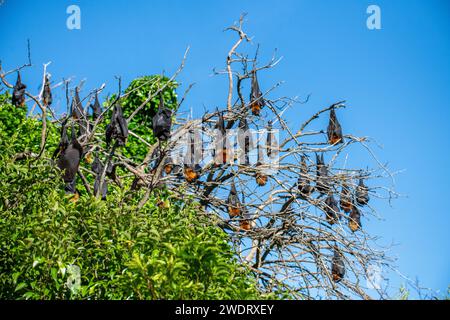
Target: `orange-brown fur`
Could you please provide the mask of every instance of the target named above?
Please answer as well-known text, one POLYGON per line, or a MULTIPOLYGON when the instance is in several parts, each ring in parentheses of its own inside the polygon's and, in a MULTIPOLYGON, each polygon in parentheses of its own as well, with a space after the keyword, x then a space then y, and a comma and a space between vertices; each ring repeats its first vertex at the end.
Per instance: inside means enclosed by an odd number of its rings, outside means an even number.
POLYGON ((70 199, 70 201, 74 203, 77 202, 80 196, 78 192, 74 192, 76 193, 72 195, 70 199))
POLYGON ((333 273, 332 276, 333 281, 337 282, 341 280, 343 278, 339 277, 341 276, 335 273, 333 273))
POLYGON ((260 114, 261 106, 259 102, 258 101, 251 103, 251 110, 253 114, 254 115, 258 115, 260 114))
POLYGON ((184 172, 186 181, 190 183, 195 181, 198 177, 198 173, 193 170, 194 169, 187 167, 189 168, 185 168, 184 172))
POLYGON ((353 204, 349 201, 343 198, 341 198, 340 202, 340 206, 343 211, 348 213, 349 212, 352 210, 353 204))
POLYGON ((338 143, 341 142, 342 138, 337 135, 333 134, 330 140, 329 139, 329 144, 333 145, 338 143))
POLYGON ((170 174, 172 171, 173 166, 169 164, 167 165, 165 165, 164 169, 166 174, 170 174))
POLYGON ((350 221, 349 219, 349 228, 354 232, 360 229, 360 225, 355 221, 351 219, 350 221))
POLYGON ((241 220, 240 223, 240 228, 246 231, 252 230, 251 229, 251 225, 249 220, 241 220))
POLYGON ((240 215, 241 211, 240 207, 238 206, 231 206, 231 204, 228 208, 228 210, 230 217, 235 217, 240 215))
POLYGON ((257 175, 256 173, 256 181, 259 186, 264 186, 267 182, 267 176, 266 176, 262 174, 258 173, 257 175))

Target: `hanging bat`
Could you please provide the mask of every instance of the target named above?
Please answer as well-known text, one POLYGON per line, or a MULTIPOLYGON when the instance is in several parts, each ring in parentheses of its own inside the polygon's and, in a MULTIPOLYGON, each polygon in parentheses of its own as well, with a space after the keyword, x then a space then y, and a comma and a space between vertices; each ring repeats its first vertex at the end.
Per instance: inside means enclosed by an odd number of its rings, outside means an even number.
POLYGON ((242 217, 244 217, 239 220, 239 225, 241 230, 246 231, 252 230, 251 229, 252 225, 251 224, 251 217, 248 212, 247 208, 246 208, 244 199, 243 197, 242 206, 242 217))
POLYGON ((106 175, 113 180, 117 180, 116 169, 118 165, 119 164, 113 164, 112 162, 108 162, 108 165, 106 171, 106 175))
POLYGON ((21 76, 19 70, 17 73, 17 78, 16 83, 13 88, 12 103, 15 107, 21 107, 25 105, 25 93, 26 85, 21 82, 21 76))
POLYGON ((94 104, 91 104, 91 108, 93 109, 93 119, 94 121, 101 117, 102 111, 102 109, 98 99, 98 93, 96 92, 94 104))
POLYGON ((320 156, 316 154, 316 189, 320 194, 324 194, 327 193, 330 188, 329 184, 328 169, 327 165, 326 164, 325 166, 323 152, 320 156))
POLYGON ((149 161, 150 163, 149 167, 151 167, 150 173, 153 175, 155 174, 161 158, 162 154, 161 155, 161 150, 159 145, 157 145, 152 152, 151 156, 149 161))
POLYGON ((243 230, 247 231, 251 230, 251 221, 247 219, 241 219, 240 222, 240 228, 243 230))
POLYGON ((337 248, 335 246, 334 253, 332 260, 331 272, 333 281, 338 282, 342 280, 345 275, 345 265, 341 254, 337 248))
POLYGON ((61 129, 60 140, 59 144, 54 153, 53 154, 52 158, 55 159, 62 152, 68 147, 69 143, 69 139, 67 133, 67 129, 66 125, 67 125, 68 118, 66 118, 62 123, 61 129))
POLYGON ((226 129, 225 122, 223 114, 223 112, 219 112, 217 109, 218 117, 218 118, 215 125, 215 129, 219 130, 222 134, 223 135, 225 135, 226 129))
POLYGON ((164 100, 162 95, 160 95, 159 107, 157 113, 152 117, 153 132, 156 138, 161 141, 166 141, 170 138, 171 134, 170 134, 172 123, 172 112, 170 109, 166 108, 164 104, 164 100))
MULTIPOLYGON (((99 193, 100 182, 102 174, 103 174, 104 166, 101 162, 97 156, 96 156, 93 162, 91 167, 92 171, 96 174, 96 176, 94 184, 94 194, 96 197, 99 193)), ((107 190, 107 183, 106 179, 105 179, 102 184, 101 197, 102 200, 106 200, 107 190)))
POLYGON ((256 181, 259 186, 263 186, 266 185, 268 178, 263 172, 263 168, 259 168, 263 166, 263 164, 264 160, 262 159, 264 158, 262 148, 261 149, 258 143, 257 148, 258 153, 257 155, 256 172, 256 176, 255 174, 256 181))
POLYGON ((184 175, 185 179, 188 183, 192 183, 196 181, 197 181, 200 176, 201 169, 200 165, 195 163, 194 155, 195 149, 193 138, 193 133, 192 135, 190 130, 189 139, 188 150, 187 150, 184 161, 184 175))
POLYGON ((275 158, 278 153, 278 143, 272 130, 272 121, 269 121, 268 123, 267 134, 266 147, 267 155, 270 159, 271 158, 272 154, 275 158))
POLYGON ((52 103, 52 95, 49 80, 48 75, 46 75, 45 78, 44 86, 42 94, 43 104, 46 106, 50 106, 52 103))
POLYGON ((189 164, 198 175, 201 171, 201 167, 200 165, 201 157, 201 144, 199 143, 201 139, 197 131, 193 129, 189 129, 189 136, 188 149, 185 158, 185 164, 189 164))
MULTIPOLYGON (((160 174, 162 178, 163 171, 166 172, 166 170, 173 169, 171 168, 172 164, 172 160, 166 157, 165 156, 166 152, 162 151, 159 145, 153 150, 153 151, 151 155, 150 160, 151 165, 148 166, 151 167, 150 173, 154 175, 156 174, 160 165, 163 164, 163 169, 160 173, 160 174)), ((171 170, 170 170, 168 174, 170 174, 171 170)))
POLYGON ((171 157, 169 156, 168 155, 165 159, 164 164, 164 171, 166 174, 167 175, 171 174, 171 173, 173 169, 173 161, 171 157))
POLYGON ((118 146, 124 146, 126 143, 128 135, 128 129, 127 120, 123 117, 123 113, 121 105, 117 102, 114 107, 110 123, 106 126, 106 142, 108 147, 113 139, 115 139, 118 146))
POLYGON ((324 210, 326 214, 326 218, 329 224, 332 225, 338 221, 339 219, 339 209, 336 201, 333 196, 334 195, 330 195, 326 198, 325 203, 324 210))
POLYGON ((199 175, 198 168, 197 168, 193 165, 184 164, 184 176, 185 178, 188 183, 192 183, 196 181, 199 177, 199 175))
POLYGON ((332 145, 345 142, 344 141, 344 140, 341 126, 336 116, 335 110, 333 107, 330 111, 330 115, 329 122, 327 130, 328 142, 332 145))
POLYGON ((202 157, 202 160, 206 153, 205 150, 204 139, 202 138, 208 135, 208 125, 206 117, 206 115, 205 113, 202 117, 201 126, 201 136, 202 134, 201 143, 201 159, 202 157))
POLYGON ((191 134, 192 143, 191 146, 191 150, 193 157, 194 162, 196 165, 200 165, 201 160, 202 162, 203 154, 203 143, 202 138, 200 134, 200 130, 196 128, 194 128, 190 134, 191 134))
POLYGON ((342 187, 340 195, 340 207, 343 211, 347 213, 351 211, 353 206, 352 201, 352 194, 348 185, 344 182, 342 185, 342 187))
POLYGON ((364 184, 364 180, 361 178, 360 177, 358 186, 356 188, 356 202, 360 205, 367 205, 369 201, 369 196, 368 191, 369 193, 368 187, 364 184))
POLYGON ((82 119, 83 117, 83 108, 80 97, 79 96, 79 92, 78 88, 75 88, 75 94, 72 100, 71 109, 71 114, 74 119, 82 119))
POLYGON ((297 185, 300 193, 303 198, 308 197, 313 191, 313 186, 310 185, 310 182, 308 176, 308 167, 306 161, 306 156, 303 155, 301 158, 301 171, 298 180, 297 185))
POLYGON ((69 194, 75 194, 76 192, 75 188, 76 176, 79 166, 81 158, 83 154, 83 149, 77 140, 75 135, 74 127, 72 123, 72 135, 70 143, 67 146, 60 154, 57 164, 60 169, 63 170, 63 179, 66 184, 65 191, 69 194))
POLYGON ((250 107, 253 114, 254 115, 258 116, 259 115, 262 108, 264 107, 265 103, 264 99, 260 90, 259 85, 257 79, 256 71, 253 71, 252 76, 251 88, 250 99, 250 107))
POLYGON ((214 154, 215 162, 215 166, 219 166, 228 162, 229 158, 227 143, 228 143, 226 135, 225 123, 224 118, 222 113, 218 113, 218 119, 215 126, 216 131, 215 144, 215 150, 214 154))
POLYGON ((248 212, 248 210, 245 204, 245 200, 244 195, 242 195, 242 199, 241 204, 242 202, 241 209, 241 214, 239 222, 239 228, 244 231, 248 231, 252 229, 251 216, 248 212))
POLYGON ((240 215, 241 211, 241 205, 239 199, 237 195, 237 191, 234 182, 232 182, 230 192, 227 201, 228 211, 231 219, 232 218, 240 215))
POLYGON ((361 214, 357 206, 353 205, 352 208, 352 210, 349 216, 349 228, 354 232, 355 232, 360 229, 361 229, 361 214))
POLYGON ((238 134, 238 138, 239 148, 243 151, 242 155, 243 159, 241 157, 240 163, 245 164, 243 165, 248 165, 250 164, 249 157, 249 153, 252 148, 253 150, 253 141, 246 118, 243 116, 240 120, 238 125, 239 129, 238 134))

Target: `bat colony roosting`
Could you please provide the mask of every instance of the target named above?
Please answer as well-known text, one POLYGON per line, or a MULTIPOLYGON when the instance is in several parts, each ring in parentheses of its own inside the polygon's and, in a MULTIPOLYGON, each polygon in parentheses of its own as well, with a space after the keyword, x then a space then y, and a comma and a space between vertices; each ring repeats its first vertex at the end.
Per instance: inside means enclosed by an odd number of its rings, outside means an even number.
MULTIPOLYGON (((365 144, 366 139, 344 134, 337 116, 337 110, 345 107, 344 102, 338 102, 319 111, 303 123, 295 133, 282 116, 283 112, 300 101, 286 98, 269 99, 268 94, 261 91, 257 76, 262 71, 273 67, 279 62, 273 58, 268 64, 258 67, 258 51, 253 59, 235 51, 242 42, 250 40, 242 29, 242 17, 238 24, 227 29, 238 33, 239 39, 227 59, 227 69, 215 74, 227 74, 230 79, 227 108, 210 113, 206 112, 201 120, 176 118, 177 114, 165 106, 161 87, 148 98, 160 96, 158 110, 147 124, 159 142, 148 146, 148 153, 142 164, 127 158, 119 151, 127 142, 130 132, 128 125, 132 118, 124 118, 121 102, 126 96, 119 91, 117 97, 102 110, 98 95, 100 89, 92 91, 84 100, 95 100, 84 107, 78 86, 74 91, 68 116, 55 120, 61 123, 61 138, 53 157, 61 170, 66 193, 72 194, 74 202, 81 193, 76 187, 76 177, 81 176, 87 193, 91 191, 82 174, 88 171, 94 178, 94 195, 106 201, 111 184, 126 187, 125 176, 134 175, 129 191, 146 190, 138 206, 144 206, 151 192, 168 187, 175 198, 184 199, 187 191, 203 206, 198 213, 216 216, 221 227, 228 232, 241 260, 254 272, 263 290, 285 289, 296 297, 306 298, 321 294, 337 298, 370 297, 361 283, 369 264, 386 260, 384 253, 369 246, 371 239, 362 229, 361 218, 374 209, 369 207, 369 192, 376 196, 375 187, 367 187, 365 181, 385 177, 372 171, 346 168, 336 164, 349 145, 365 144), (197 157, 209 153, 203 146, 202 133, 214 130, 210 162, 202 163, 197 157), (182 133, 187 135, 183 163, 176 162, 171 153, 182 133), (314 120, 327 113, 329 118, 327 130, 309 129, 314 120), (245 81, 249 81, 249 101, 245 100, 242 92, 245 81), (227 134, 230 129, 238 130, 236 146, 227 134), (82 166, 82 158, 87 160, 96 155, 89 169, 82 166), (279 160, 275 172, 268 164, 268 160, 279 160), (262 135, 252 133, 251 128, 266 128, 262 135), (230 67, 239 63, 243 71, 239 72, 230 67), (106 123, 106 130, 102 133, 100 123, 106 123), (238 98, 233 102, 234 87, 238 98), (278 137, 274 128, 281 133, 278 137)), ((25 87, 18 71, 17 81, 13 88, 12 103, 19 108, 25 104, 25 87)), ((40 107, 44 110, 52 104, 49 78, 45 75, 40 107)), ((184 67, 184 61, 175 75, 184 67)), ((380 289, 377 294, 385 296, 380 289)))

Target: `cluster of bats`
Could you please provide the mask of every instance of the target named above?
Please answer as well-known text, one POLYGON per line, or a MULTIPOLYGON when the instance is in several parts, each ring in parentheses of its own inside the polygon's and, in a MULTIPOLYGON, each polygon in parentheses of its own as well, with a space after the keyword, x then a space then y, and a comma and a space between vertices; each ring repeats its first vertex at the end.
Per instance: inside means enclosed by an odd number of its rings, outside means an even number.
MULTIPOLYGON (((188 183, 194 183, 200 179, 203 173, 202 168, 198 162, 194 160, 195 149, 199 148, 198 143, 201 139, 196 135, 197 133, 190 129, 187 146, 187 150, 184 163, 182 168, 173 164, 171 157, 166 157, 164 161, 164 172, 167 174, 175 173, 178 177, 183 176, 188 183)), ((215 122, 216 136, 214 140, 215 147, 212 151, 213 167, 217 168, 232 161, 231 149, 226 134, 226 129, 229 127, 224 118, 224 111, 218 111, 214 114, 218 117, 215 122)), ((249 153, 254 147, 254 146, 247 121, 245 116, 240 118, 239 129, 246 134, 240 136, 239 144, 244 153, 244 158, 242 163, 249 166, 249 153)), ((251 113, 258 116, 265 103, 256 78, 256 73, 254 73, 252 79, 252 84, 250 96, 251 102, 250 107, 251 113)), ((264 174, 262 169, 264 162, 263 148, 257 145, 258 152, 257 157, 255 178, 256 182, 259 186, 263 186, 267 183, 268 177, 264 174)), ((275 155, 277 149, 276 140, 272 131, 271 123, 269 122, 266 146, 267 154, 270 158, 275 155)), ((160 135, 167 140, 170 136, 170 131, 160 135)), ((207 120, 203 116, 202 125, 203 131, 207 120)), ((203 144, 202 144, 198 153, 204 155, 203 144)), ((156 168, 161 161, 155 161, 156 168)), ((155 136, 159 133, 154 129, 155 136)))
MULTIPOLYGON (((106 126, 105 137, 107 148, 112 149, 106 166, 101 162, 97 155, 92 162, 91 156, 86 151, 80 143, 77 137, 86 136, 88 129, 93 129, 93 123, 100 121, 104 114, 96 92, 94 103, 88 105, 92 110, 92 122, 89 121, 91 116, 84 110, 79 94, 78 88, 76 88, 71 104, 69 114, 61 121, 60 139, 59 143, 52 157, 62 172, 62 178, 65 184, 65 190, 66 194, 73 195, 72 201, 76 201, 79 197, 79 193, 76 189, 76 180, 81 160, 85 157, 92 166, 92 170, 96 176, 94 186, 94 191, 95 195, 101 195, 101 199, 106 199, 107 189, 107 183, 104 178, 105 175, 114 180, 115 180, 115 166, 110 162, 116 148, 126 144, 128 135, 128 125, 127 121, 124 117, 121 105, 117 99, 114 103, 112 114, 109 124, 106 126)), ((155 136, 161 141, 165 141, 170 138, 170 134, 172 122, 172 111, 164 106, 164 102, 161 95, 160 104, 158 110, 153 117, 153 131, 155 136)), ((22 83, 20 72, 18 71, 16 83, 13 88, 12 100, 12 104, 17 107, 22 107, 25 105, 26 93, 26 85, 22 83)), ((43 106, 50 106, 53 101, 49 78, 46 74, 41 95, 43 106)))
MULTIPOLYGON (((328 167, 325 163, 323 154, 316 154, 316 163, 315 178, 310 179, 306 155, 301 156, 300 171, 297 183, 297 187, 300 198, 306 200, 315 192, 326 197, 321 210, 325 212, 327 222, 332 225, 338 222, 341 216, 340 210, 348 214, 348 226, 354 232, 361 228, 361 213, 357 206, 367 205, 369 201, 369 189, 364 183, 364 179, 360 178, 357 186, 352 190, 348 184, 342 183, 339 202, 334 198, 328 167), (316 185, 310 184, 313 179, 316 185)), ((76 179, 79 168, 80 162, 86 154, 76 136, 85 135, 88 128, 92 128, 92 124, 89 120, 89 115, 84 111, 77 87, 72 100, 69 115, 62 121, 60 142, 53 156, 62 172, 66 193, 73 194, 75 201, 79 195, 76 189, 76 179), (71 119, 70 135, 68 134, 69 126, 69 119, 71 119), (78 130, 74 129, 77 124, 78 130)), ((92 163, 92 170, 95 174, 94 193, 106 200, 107 188, 105 176, 115 180, 115 166, 110 162, 116 148, 126 145, 128 134, 128 122, 124 117, 121 105, 117 98, 113 105, 112 116, 106 128, 105 137, 106 144, 111 152, 105 166, 96 155, 92 163)), ((232 182, 226 204, 230 218, 239 220, 240 229, 247 231, 252 229, 251 216, 246 209, 244 196, 240 201, 234 180, 232 182)), ((161 142, 167 141, 171 138, 172 116, 172 111, 164 106, 164 101, 161 94, 159 108, 152 119, 152 129, 155 137, 161 142)), ((229 162, 230 155, 226 139, 226 125, 223 112, 217 111, 217 118, 215 128, 222 138, 216 141, 216 147, 213 152, 214 166, 216 167, 229 162)), ((252 75, 249 109, 253 115, 259 116, 266 102, 260 89, 255 70, 252 75)), ((327 130, 328 143, 332 145, 343 143, 344 139, 341 126, 336 116, 335 108, 331 108, 327 130)), ((188 183, 194 183, 201 177, 202 169, 196 161, 185 162, 183 169, 178 168, 177 173, 179 177, 183 176, 188 183)), ((341 254, 335 246, 331 269, 333 281, 339 282, 345 275, 345 269, 341 254)), ((257 143, 257 158, 255 174, 255 181, 258 186, 265 186, 268 180, 268 175, 264 173, 263 164, 263 150, 257 143)), ((19 72, 13 92, 12 103, 16 106, 23 106, 25 102, 25 91, 26 87, 21 80, 19 72)), ((272 130, 272 124, 269 120, 267 131, 266 152, 268 157, 273 157, 278 151, 278 146, 272 130)), ((248 152, 254 147, 251 135, 240 135, 239 142, 244 156, 243 163, 249 165, 249 160, 248 152)), ((92 111, 92 120, 97 123, 103 116, 103 111, 96 92, 94 103, 89 104, 92 111)), ((52 96, 48 77, 46 75, 42 95, 42 102, 48 106, 52 103, 52 96)), ((175 166, 169 156, 164 159, 163 172, 168 175, 175 172, 175 166)), ((246 133, 249 129, 245 115, 239 119, 239 129, 246 133)), ((194 152, 194 138, 188 144, 192 155, 194 152)))

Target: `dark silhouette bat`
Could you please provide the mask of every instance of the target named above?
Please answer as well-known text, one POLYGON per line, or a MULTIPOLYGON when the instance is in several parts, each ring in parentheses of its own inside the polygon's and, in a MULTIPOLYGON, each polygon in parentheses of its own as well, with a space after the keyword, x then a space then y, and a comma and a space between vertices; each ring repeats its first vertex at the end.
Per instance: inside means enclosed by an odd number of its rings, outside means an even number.
POLYGON ((160 163, 162 156, 163 156, 159 145, 157 145, 155 149, 153 151, 150 158, 150 163, 152 163, 148 166, 151 167, 150 173, 154 175, 160 163))
POLYGON ((109 147, 112 140, 115 139, 118 146, 124 146, 126 143, 128 135, 128 127, 126 119, 123 117, 123 113, 121 105, 117 102, 114 107, 110 123, 106 126, 106 142, 109 147))
POLYGON ((301 171, 298 180, 297 185, 300 193, 303 198, 308 197, 313 191, 313 186, 311 186, 310 181, 308 177, 308 167, 306 161, 306 156, 303 155, 301 158, 301 171))
POLYGON ((173 161, 171 157, 169 156, 167 156, 164 161, 164 171, 166 174, 167 175, 171 174, 173 169, 173 161))
POLYGON ((264 174, 262 168, 259 167, 263 166, 264 160, 264 158, 262 148, 261 149, 258 143, 257 148, 257 155, 256 172, 256 176, 255 174, 256 181, 259 186, 263 186, 266 185, 268 179, 267 175, 264 174))
POLYGON ((339 219, 339 209, 336 201, 333 196, 334 195, 330 195, 326 198, 325 203, 324 210, 326 214, 326 218, 329 224, 332 225, 338 221, 339 219))
POLYGON ((243 151, 243 157, 244 157, 242 162, 245 166, 250 164, 249 157, 249 153, 252 148, 253 150, 253 142, 247 121, 245 117, 240 118, 239 127, 239 133, 238 140, 240 149, 243 151))
POLYGON ((12 99, 12 104, 17 107, 19 107, 24 106, 25 102, 25 93, 26 85, 21 82, 21 76, 19 70, 17 73, 17 78, 15 86, 14 84, 12 99))
POLYGON ((331 272, 333 281, 338 282, 342 280, 345 275, 345 265, 343 259, 339 251, 335 246, 334 253, 332 260, 331 272))
POLYGON ((215 166, 219 166, 228 162, 229 155, 228 153, 229 151, 227 147, 228 142, 226 136, 225 121, 222 113, 218 113, 218 119, 215 126, 216 132, 215 143, 214 158, 215 166))
POLYGON ((330 115, 329 122, 327 130, 328 140, 329 144, 333 145, 339 143, 343 143, 344 139, 342 133, 342 129, 340 124, 336 116, 336 114, 334 109, 333 107, 330 111, 330 115))
POLYGON ((195 150, 195 145, 194 136, 192 130, 190 130, 189 133, 189 140, 188 149, 185 156, 184 167, 184 176, 187 182, 190 183, 197 181, 200 176, 201 168, 199 164, 195 162, 194 156, 195 150))
POLYGON ((360 205, 367 205, 369 201, 369 196, 368 191, 369 193, 368 187, 364 184, 364 180, 361 178, 360 177, 358 186, 356 188, 356 202, 360 205))
POLYGON ((69 141, 67 133, 67 129, 66 125, 67 125, 68 118, 64 119, 66 120, 63 120, 61 128, 60 141, 58 146, 54 152, 52 158, 54 159, 59 156, 59 155, 62 151, 66 149, 69 144, 69 141))
MULTIPOLYGON (((95 195, 99 194, 99 190, 101 177, 103 173, 104 167, 104 166, 101 162, 98 157, 95 157, 91 167, 93 172, 97 175, 96 176, 94 184, 94 195, 95 195)), ((100 193, 101 195, 102 200, 106 200, 107 190, 107 183, 106 179, 105 179, 102 184, 102 188, 100 193)))
POLYGON ((83 112, 84 114, 83 108, 80 97, 79 96, 79 92, 78 88, 75 88, 75 94, 72 100, 71 109, 71 114, 74 119, 82 119, 83 117, 83 112))
POLYGON ((98 99, 98 93, 96 93, 95 98, 94 104, 91 104, 91 108, 93 109, 93 119, 96 120, 100 117, 102 113, 102 109, 98 99))
POLYGON ((266 149, 267 155, 270 159, 273 154, 275 157, 278 152, 278 143, 272 130, 273 130, 272 125, 272 121, 269 121, 268 124, 267 130, 266 149))
POLYGON ((72 135, 71 140, 67 147, 61 150, 58 160, 57 164, 60 169, 63 170, 63 179, 66 184, 65 191, 69 194, 75 194, 76 192, 75 186, 76 178, 81 158, 83 154, 83 149, 77 140, 75 136, 75 131, 72 123, 72 135))
POLYGON ((254 115, 259 115, 262 108, 264 107, 265 103, 264 99, 262 96, 257 79, 256 71, 253 71, 252 74, 251 90, 250 97, 250 106, 251 110, 254 115))
POLYGON ((344 212, 348 212, 347 213, 351 211, 353 206, 352 201, 352 194, 348 185, 344 182, 342 185, 342 187, 340 195, 340 207, 344 212))
POLYGON ((45 79, 44 86, 42 94, 43 104, 46 106, 50 106, 52 103, 52 95, 49 80, 47 75, 46 74, 45 79))
POLYGON ((172 118, 172 111, 164 106, 164 101, 162 95, 160 97, 159 107, 158 110, 152 119, 153 131, 156 138, 161 141, 166 141, 170 138, 171 134, 172 118))
POLYGON ((239 216, 241 212, 241 205, 239 199, 237 195, 237 191, 234 182, 232 182, 231 185, 230 192, 227 200, 228 210, 229 214, 231 218, 239 216))
POLYGON ((251 218, 245 205, 245 199, 246 198, 242 197, 242 217, 239 221, 240 230, 247 231, 251 230, 251 218))
POLYGON ((324 164, 324 158, 323 154, 320 155, 316 154, 316 189, 319 193, 323 194, 327 193, 330 187, 329 184, 328 170, 328 166, 324 164))
POLYGON ((356 205, 353 205, 349 217, 349 228, 354 232, 355 232, 360 229, 361 229, 361 214, 359 210, 356 205))

